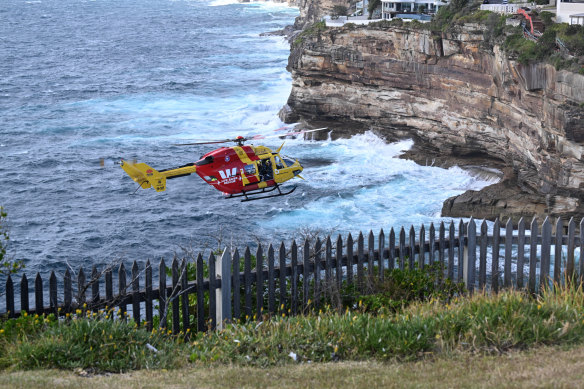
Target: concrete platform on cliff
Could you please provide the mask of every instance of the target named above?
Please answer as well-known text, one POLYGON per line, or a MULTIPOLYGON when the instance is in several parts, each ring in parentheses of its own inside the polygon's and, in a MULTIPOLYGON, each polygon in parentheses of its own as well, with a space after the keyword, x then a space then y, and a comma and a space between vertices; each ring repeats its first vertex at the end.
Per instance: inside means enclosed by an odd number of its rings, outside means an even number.
POLYGON ((367 15, 355 16, 341 16, 336 19, 332 19, 328 14, 321 19, 324 20, 327 27, 342 27, 344 24, 349 23, 364 25, 371 23, 382 21, 384 19, 368 19, 367 15))

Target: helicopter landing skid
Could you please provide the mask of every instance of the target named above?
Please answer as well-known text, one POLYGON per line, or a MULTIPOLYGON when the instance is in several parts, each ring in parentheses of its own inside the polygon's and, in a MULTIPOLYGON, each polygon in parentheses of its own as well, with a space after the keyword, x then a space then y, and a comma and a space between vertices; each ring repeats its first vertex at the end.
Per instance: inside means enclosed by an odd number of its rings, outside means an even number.
POLYGON ((264 188, 260 190, 249 191, 249 192, 244 191, 239 194, 234 194, 224 197, 227 199, 241 197, 245 197, 245 199, 242 199, 241 202, 245 202, 269 198, 278 197, 288 195, 295 191, 296 185, 290 190, 286 192, 282 192, 280 188, 280 184, 270 188, 264 188), (262 194, 272 192, 276 189, 279 193, 265 196, 257 196, 262 194))

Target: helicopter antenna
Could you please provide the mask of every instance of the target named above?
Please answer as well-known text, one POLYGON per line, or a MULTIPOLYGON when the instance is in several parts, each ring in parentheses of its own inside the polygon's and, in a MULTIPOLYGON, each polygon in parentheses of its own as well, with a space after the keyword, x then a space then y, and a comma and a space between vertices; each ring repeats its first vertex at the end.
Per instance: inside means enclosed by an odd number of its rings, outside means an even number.
POLYGON ((135 191, 131 194, 129 195, 135 195, 137 191, 141 188, 141 186, 144 181, 143 180, 140 184, 139 182, 139 185, 135 191))

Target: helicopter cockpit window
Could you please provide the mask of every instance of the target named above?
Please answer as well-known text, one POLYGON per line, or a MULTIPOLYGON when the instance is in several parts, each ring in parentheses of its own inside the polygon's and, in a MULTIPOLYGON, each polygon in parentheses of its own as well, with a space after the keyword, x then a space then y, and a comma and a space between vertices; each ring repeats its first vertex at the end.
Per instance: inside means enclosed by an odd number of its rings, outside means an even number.
POLYGON ((274 158, 277 170, 278 169, 283 169, 284 167, 284 165, 282 161, 279 156, 276 155, 274 158))
POLYGON ((245 174, 249 175, 253 175, 257 173, 256 172, 255 165, 251 164, 250 165, 246 165, 244 168, 245 174))
POLYGON ((287 157, 284 157, 284 160, 287 166, 289 167, 295 163, 295 161, 287 157))

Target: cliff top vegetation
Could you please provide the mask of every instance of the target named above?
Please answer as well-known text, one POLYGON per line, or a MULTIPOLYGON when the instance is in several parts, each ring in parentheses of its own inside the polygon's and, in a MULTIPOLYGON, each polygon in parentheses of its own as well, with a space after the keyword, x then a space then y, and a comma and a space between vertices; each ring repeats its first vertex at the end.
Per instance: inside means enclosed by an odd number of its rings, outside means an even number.
MULTIPOLYGON (((553 64, 557 70, 566 69, 577 73, 584 74, 584 27, 579 25, 557 24, 553 22, 553 14, 545 11, 539 14, 546 27, 545 31, 537 42, 526 39, 521 26, 515 27, 506 24, 507 15, 501 15, 488 11, 479 9, 481 2, 474 0, 452 0, 447 6, 441 7, 430 23, 424 23, 414 20, 406 23, 401 19, 397 18, 390 21, 382 21, 363 26, 358 26, 348 23, 343 27, 348 29, 363 28, 371 28, 380 29, 398 27, 413 29, 429 30, 439 39, 446 33, 457 32, 463 25, 477 24, 477 30, 481 31, 484 38, 483 47, 487 50, 492 50, 495 45, 502 47, 512 58, 523 64, 534 62, 547 62, 553 64)), ((314 35, 326 30, 326 26, 322 21, 310 27, 300 34, 294 42, 294 46, 301 44, 307 36, 314 35)))

